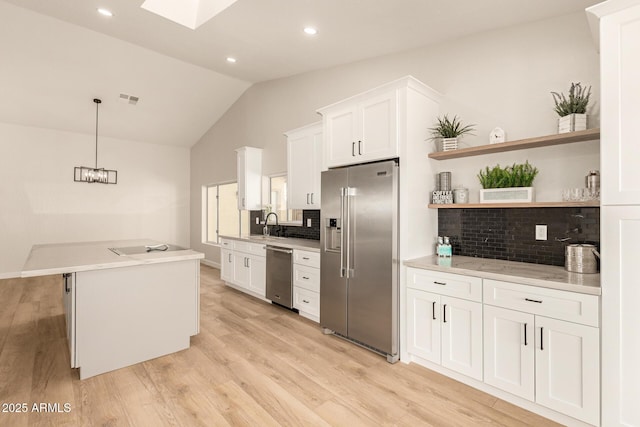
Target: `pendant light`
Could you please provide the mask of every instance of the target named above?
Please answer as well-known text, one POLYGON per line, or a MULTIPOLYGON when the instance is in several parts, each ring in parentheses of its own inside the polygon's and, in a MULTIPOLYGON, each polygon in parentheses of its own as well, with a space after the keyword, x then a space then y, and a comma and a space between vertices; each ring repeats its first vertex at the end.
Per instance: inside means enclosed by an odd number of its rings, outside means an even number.
POLYGON ((99 105, 102 101, 96 98, 92 100, 96 105, 96 128, 95 151, 95 167, 92 168, 84 166, 78 167, 74 167, 74 181, 77 182, 98 183, 107 184, 117 184, 117 171, 113 170, 109 170, 102 168, 98 168, 98 113, 99 105))

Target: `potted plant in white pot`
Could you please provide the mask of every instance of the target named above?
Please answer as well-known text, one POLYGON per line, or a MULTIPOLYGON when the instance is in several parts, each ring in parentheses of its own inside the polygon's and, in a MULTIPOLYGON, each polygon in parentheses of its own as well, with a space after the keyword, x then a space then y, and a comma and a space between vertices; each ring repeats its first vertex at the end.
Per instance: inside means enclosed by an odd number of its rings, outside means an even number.
POLYGON ((579 82, 571 84, 568 97, 563 94, 555 92, 551 92, 555 103, 554 109, 559 116, 558 123, 558 133, 563 133, 587 129, 587 116, 586 111, 589 101, 591 93, 591 85, 587 88, 583 88, 579 82))
POLYGON ((453 119, 449 119, 446 113, 443 118, 437 117, 438 122, 436 126, 429 129, 433 135, 431 139, 440 144, 437 151, 447 151, 459 148, 458 147, 458 138, 465 134, 470 134, 475 130, 472 125, 463 125, 458 117, 454 115, 453 119))
POLYGON ((480 192, 480 203, 504 203, 533 202, 535 199, 534 188, 531 186, 539 170, 527 162, 524 164, 516 164, 502 168, 498 164, 492 168, 487 167, 479 172, 478 177, 483 188, 480 192))

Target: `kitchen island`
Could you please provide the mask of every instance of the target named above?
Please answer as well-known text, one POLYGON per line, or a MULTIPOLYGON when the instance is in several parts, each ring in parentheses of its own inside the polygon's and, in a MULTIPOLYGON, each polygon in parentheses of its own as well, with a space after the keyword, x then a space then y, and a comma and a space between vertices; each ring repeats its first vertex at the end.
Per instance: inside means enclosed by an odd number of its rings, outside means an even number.
POLYGON ((72 368, 79 368, 80 380, 185 349, 190 346, 190 337, 199 333, 199 261, 205 255, 191 250, 168 245, 167 250, 146 250, 146 246, 160 245, 155 240, 130 240, 34 245, 22 271, 22 278, 58 274, 64 277, 62 290, 72 368))

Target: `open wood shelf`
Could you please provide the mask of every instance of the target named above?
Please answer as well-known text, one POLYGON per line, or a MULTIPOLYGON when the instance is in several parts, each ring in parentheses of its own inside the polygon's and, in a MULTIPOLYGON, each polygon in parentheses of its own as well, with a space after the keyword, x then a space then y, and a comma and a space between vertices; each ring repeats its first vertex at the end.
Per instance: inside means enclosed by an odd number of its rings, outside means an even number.
POLYGON ((534 148, 596 140, 600 139, 600 128, 586 130, 525 139, 465 148, 447 151, 433 152, 428 155, 429 159, 442 160, 482 155, 487 154, 505 152, 524 149, 534 148))
POLYGON ((428 207, 435 209, 459 209, 488 208, 529 208, 552 207, 600 207, 600 200, 589 200, 591 201, 577 202, 567 202, 563 201, 557 202, 542 202, 520 203, 478 203, 456 204, 429 204, 428 207))

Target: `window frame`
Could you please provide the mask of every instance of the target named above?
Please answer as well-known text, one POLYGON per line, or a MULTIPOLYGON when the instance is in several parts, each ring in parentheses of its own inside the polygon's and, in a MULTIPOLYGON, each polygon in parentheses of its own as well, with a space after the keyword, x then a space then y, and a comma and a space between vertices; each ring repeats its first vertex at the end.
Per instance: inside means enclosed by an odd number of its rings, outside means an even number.
MULTIPOLYGON (((236 198, 237 196, 237 181, 224 181, 218 183, 203 185, 203 210, 204 220, 202 238, 202 244, 220 245, 220 236, 219 232, 220 224, 220 187, 225 185, 236 184, 236 198), (215 206, 216 210, 215 241, 209 239, 209 233, 211 225, 209 218, 209 211, 210 189, 215 188, 215 195, 216 201, 215 206)), ((241 236, 243 231, 242 222, 242 211, 237 208, 238 232, 241 236)))

